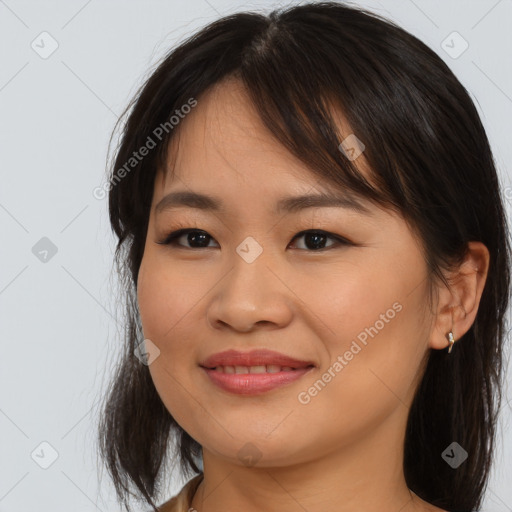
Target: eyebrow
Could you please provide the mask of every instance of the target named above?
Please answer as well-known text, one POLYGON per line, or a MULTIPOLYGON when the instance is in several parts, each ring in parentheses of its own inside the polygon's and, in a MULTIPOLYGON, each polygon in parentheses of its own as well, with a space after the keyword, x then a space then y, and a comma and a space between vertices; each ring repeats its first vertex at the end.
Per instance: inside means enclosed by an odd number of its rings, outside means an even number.
MULTIPOLYGON (((351 195, 336 193, 320 193, 316 194, 283 197, 276 202, 275 213, 294 213, 308 208, 321 207, 339 207, 349 209, 367 215, 372 215, 372 211, 359 202, 351 195)), ((179 190, 171 192, 162 198, 155 207, 155 213, 158 214, 165 210, 182 207, 192 208, 207 211, 212 211, 219 212, 225 209, 223 203, 219 198, 199 193, 186 190, 179 190)))

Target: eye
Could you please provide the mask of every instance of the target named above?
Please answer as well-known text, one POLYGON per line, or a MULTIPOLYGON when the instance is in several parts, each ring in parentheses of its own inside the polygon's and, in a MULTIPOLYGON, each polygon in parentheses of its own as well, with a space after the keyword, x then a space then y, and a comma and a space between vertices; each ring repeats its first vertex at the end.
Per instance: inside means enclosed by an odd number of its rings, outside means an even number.
MULTIPOLYGON (((187 228, 171 232, 162 240, 155 242, 162 245, 168 245, 181 247, 187 249, 194 249, 209 248, 209 242, 215 240, 207 232, 199 229, 187 228), (179 240, 185 237, 190 246, 188 247, 180 243, 179 240)), ((322 251, 340 245, 348 246, 353 244, 346 239, 340 236, 332 234, 322 230, 307 230, 301 232, 294 236, 293 240, 303 237, 305 241, 305 250, 316 251, 322 251), (327 239, 333 239, 334 243, 326 247, 324 245, 327 239)), ((304 250, 302 247, 300 250, 304 250)))
POLYGON ((306 249, 310 249, 314 251, 320 251, 328 249, 335 247, 339 245, 353 245, 349 241, 340 236, 332 234, 322 230, 308 230, 298 233, 292 240, 303 237, 306 246, 306 249), (324 244, 327 239, 334 240, 334 243, 329 246, 325 247, 324 244))
POLYGON ((208 241, 213 239, 208 233, 202 230, 190 228, 185 228, 187 229, 182 229, 172 232, 166 236, 163 240, 157 242, 158 244, 176 246, 184 247, 177 242, 186 236, 187 236, 186 240, 191 244, 198 244, 199 248, 208 248, 208 241))

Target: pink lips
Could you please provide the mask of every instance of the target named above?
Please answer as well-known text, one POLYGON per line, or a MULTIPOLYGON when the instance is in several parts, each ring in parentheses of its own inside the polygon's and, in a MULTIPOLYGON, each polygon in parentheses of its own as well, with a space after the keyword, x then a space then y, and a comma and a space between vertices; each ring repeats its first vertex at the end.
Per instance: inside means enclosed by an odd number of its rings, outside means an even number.
POLYGON ((225 390, 233 393, 250 395, 262 393, 297 380, 316 366, 311 362, 299 360, 274 351, 260 349, 247 352, 240 352, 233 349, 212 355, 200 364, 213 383, 225 390), (214 368, 219 367, 235 367, 270 366, 268 365, 278 366, 291 369, 268 373, 223 373, 214 368))

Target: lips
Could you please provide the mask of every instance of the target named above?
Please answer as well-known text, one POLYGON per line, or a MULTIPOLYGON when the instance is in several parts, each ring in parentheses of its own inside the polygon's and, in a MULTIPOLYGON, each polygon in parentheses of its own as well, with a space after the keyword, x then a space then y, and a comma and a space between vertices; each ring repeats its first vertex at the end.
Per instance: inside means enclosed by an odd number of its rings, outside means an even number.
POLYGON ((316 366, 313 362, 297 359, 277 352, 264 349, 252 350, 254 351, 244 352, 229 350, 215 354, 205 359, 199 366, 213 384, 224 391, 234 394, 245 396, 259 395, 293 383, 313 371, 316 366))
POLYGON ((205 359, 199 366, 209 369, 232 367, 247 367, 245 368, 267 366, 285 368, 293 370, 302 369, 315 366, 313 362, 301 360, 290 357, 278 352, 262 349, 246 352, 242 352, 235 350, 230 350, 214 354, 205 359))

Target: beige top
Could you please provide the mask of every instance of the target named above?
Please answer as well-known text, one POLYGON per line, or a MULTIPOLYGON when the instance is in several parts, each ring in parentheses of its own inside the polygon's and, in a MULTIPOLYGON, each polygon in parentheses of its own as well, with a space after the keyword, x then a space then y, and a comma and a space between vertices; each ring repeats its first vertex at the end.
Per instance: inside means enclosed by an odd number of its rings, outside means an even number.
POLYGON ((202 480, 204 475, 201 473, 192 478, 187 484, 185 484, 179 493, 175 496, 157 508, 162 512, 188 512, 192 507, 191 503, 198 486, 202 480))

